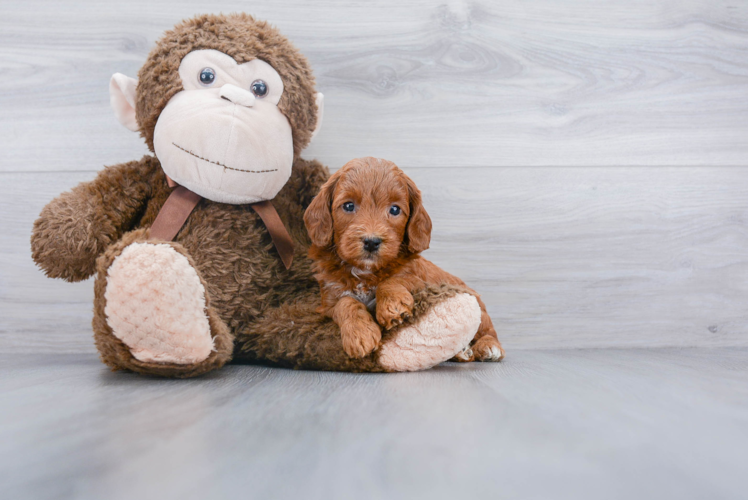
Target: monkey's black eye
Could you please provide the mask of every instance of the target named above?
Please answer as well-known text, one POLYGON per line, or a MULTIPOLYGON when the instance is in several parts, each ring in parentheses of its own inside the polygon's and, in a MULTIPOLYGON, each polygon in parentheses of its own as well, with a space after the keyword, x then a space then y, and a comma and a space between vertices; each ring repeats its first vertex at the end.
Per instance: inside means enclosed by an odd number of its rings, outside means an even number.
POLYGON ((199 75, 199 79, 201 84, 205 86, 209 86, 213 84, 215 80, 215 71, 211 68, 207 67, 202 69, 199 75))
POLYGON ((353 212, 355 208, 355 206, 353 202, 347 202, 343 204, 342 207, 345 212, 353 212))
POLYGON ((268 91, 268 87, 266 83, 262 80, 256 80, 252 83, 251 88, 252 92, 258 97, 264 97, 268 91))
POLYGON ((400 207, 396 205, 392 205, 390 208, 389 213, 394 216, 396 216, 400 215, 401 211, 401 209, 400 207))

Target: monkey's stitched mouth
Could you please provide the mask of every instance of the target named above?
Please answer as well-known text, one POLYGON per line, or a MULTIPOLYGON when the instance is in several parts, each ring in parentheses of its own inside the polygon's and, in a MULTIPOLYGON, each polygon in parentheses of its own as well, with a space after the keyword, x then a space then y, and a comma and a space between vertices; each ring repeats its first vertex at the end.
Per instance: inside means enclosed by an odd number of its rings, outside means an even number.
POLYGON ((251 173, 266 173, 278 171, 278 169, 262 170, 249 170, 230 167, 219 162, 213 161, 202 157, 180 146, 173 142, 171 143, 179 149, 199 159, 207 162, 213 164, 220 166, 224 168, 236 171, 251 173))

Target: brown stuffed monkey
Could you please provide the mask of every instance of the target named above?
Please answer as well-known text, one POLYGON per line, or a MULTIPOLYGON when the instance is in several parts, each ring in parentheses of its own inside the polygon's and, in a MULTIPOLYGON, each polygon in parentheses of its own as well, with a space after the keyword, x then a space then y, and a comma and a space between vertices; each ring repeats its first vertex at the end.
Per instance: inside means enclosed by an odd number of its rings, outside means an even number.
POLYGON ((277 29, 246 14, 224 16, 204 15, 182 22, 160 39, 135 80, 116 73, 110 84, 111 101, 117 117, 127 128, 140 133, 155 156, 105 168, 93 181, 83 183, 48 203, 35 223, 31 240, 33 258, 48 276, 77 282, 96 274, 93 331, 101 359, 111 368, 172 377, 192 377, 220 367, 234 358, 297 368, 350 371, 400 371, 425 369, 451 358, 470 344, 482 315, 475 298, 456 287, 428 287, 415 295, 416 303, 412 320, 385 335, 375 352, 355 359, 343 352, 338 326, 315 311, 321 300, 307 254, 310 242, 303 223, 303 213, 330 173, 319 162, 300 159, 300 153, 318 130, 322 115, 322 96, 314 90, 314 80, 307 60, 277 29))

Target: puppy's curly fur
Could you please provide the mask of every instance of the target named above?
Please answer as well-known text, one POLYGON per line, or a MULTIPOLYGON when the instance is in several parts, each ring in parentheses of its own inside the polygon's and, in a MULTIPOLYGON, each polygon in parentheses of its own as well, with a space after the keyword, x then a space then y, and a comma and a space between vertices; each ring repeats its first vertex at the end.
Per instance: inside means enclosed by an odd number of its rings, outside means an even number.
POLYGON ((485 306, 478 294, 466 287, 465 283, 422 257, 420 253, 429 247, 432 223, 422 204, 420 191, 409 177, 391 161, 367 157, 350 161, 329 178, 305 212, 304 220, 312 242, 309 255, 314 261, 315 276, 321 287, 322 304, 318 311, 332 318, 340 327, 344 350, 350 357, 361 358, 372 352, 380 342, 383 328, 387 331, 410 319, 414 305, 413 293, 430 285, 450 284, 464 287, 477 298, 482 312, 480 327, 468 349, 456 357, 456 361, 498 361, 505 355, 485 306))

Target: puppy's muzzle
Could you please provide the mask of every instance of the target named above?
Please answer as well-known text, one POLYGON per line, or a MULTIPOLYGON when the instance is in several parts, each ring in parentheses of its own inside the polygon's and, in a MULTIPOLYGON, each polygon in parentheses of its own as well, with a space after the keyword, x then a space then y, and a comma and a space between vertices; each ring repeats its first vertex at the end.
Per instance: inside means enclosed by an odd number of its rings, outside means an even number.
POLYGON ((364 250, 370 253, 374 253, 377 252, 382 242, 382 238, 372 237, 367 237, 363 239, 363 246, 364 250))

